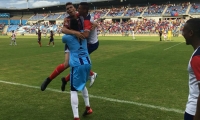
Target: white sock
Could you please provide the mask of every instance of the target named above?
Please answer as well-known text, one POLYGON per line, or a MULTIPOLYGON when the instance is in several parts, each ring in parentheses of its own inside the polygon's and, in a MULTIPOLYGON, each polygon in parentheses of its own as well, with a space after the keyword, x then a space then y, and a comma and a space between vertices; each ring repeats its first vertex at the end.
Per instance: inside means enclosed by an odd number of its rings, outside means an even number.
POLYGON ((82 89, 82 95, 85 103, 85 107, 86 106, 90 107, 89 98, 89 96, 87 88, 85 87, 83 91, 82 89))
POLYGON ((78 105, 78 95, 77 91, 71 91, 71 104, 74 117, 75 118, 79 118, 78 105))

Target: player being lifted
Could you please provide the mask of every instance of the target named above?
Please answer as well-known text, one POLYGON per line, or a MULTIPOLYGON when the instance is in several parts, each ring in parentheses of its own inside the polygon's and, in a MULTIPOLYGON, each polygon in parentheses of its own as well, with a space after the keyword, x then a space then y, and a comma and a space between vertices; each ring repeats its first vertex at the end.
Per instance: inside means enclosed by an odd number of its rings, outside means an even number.
MULTIPOLYGON (((89 30, 91 29, 91 22, 87 20, 89 22, 84 22, 84 26, 85 30, 83 34, 77 31, 71 30, 70 29, 69 22, 71 18, 72 17, 74 16, 79 17, 76 15, 76 11, 72 3, 71 4, 70 2, 66 4, 66 8, 67 12, 69 15, 68 17, 64 19, 64 27, 62 29, 63 33, 68 34, 74 35, 81 39, 88 38, 89 34, 89 30)), ((69 67, 69 51, 66 46, 65 53, 65 59, 64 63, 57 66, 51 75, 47 78, 45 80, 42 84, 41 86, 41 90, 44 91, 50 82, 61 73, 66 69, 69 67)), ((70 76, 69 74, 66 78, 62 79, 63 83, 61 87, 62 91, 66 90, 65 89, 66 82, 70 80, 70 76)), ((96 37, 97 41, 94 47, 93 45, 89 46, 91 49, 88 48, 88 52, 90 53, 97 49, 98 47, 98 40, 96 37)), ((90 86, 92 86, 97 75, 96 73, 92 73, 94 74, 89 74, 91 75, 90 77, 91 83, 90 81, 90 86)), ((89 36, 92 37, 92 34, 89 36)))
POLYGON ((16 40, 16 34, 13 29, 11 37, 11 44, 9 45, 15 44, 13 45, 17 45, 16 40))

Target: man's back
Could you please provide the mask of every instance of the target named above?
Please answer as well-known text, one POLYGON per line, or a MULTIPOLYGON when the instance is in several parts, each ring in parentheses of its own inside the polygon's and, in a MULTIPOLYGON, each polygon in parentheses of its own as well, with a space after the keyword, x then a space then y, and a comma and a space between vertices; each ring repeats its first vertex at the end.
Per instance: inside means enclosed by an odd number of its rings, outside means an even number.
POLYGON ((70 57, 69 64, 71 67, 87 64, 91 64, 90 58, 88 53, 87 46, 87 42, 86 38, 85 40, 78 40, 75 36, 71 35, 64 35, 62 39, 64 44, 65 42, 68 46, 68 48, 70 52, 70 57))

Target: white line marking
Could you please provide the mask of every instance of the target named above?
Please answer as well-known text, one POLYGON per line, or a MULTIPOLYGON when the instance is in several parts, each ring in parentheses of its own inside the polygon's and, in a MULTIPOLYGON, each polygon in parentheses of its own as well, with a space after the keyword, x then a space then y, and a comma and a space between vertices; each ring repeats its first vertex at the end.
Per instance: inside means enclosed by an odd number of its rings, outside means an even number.
MULTIPOLYGON (((92 95, 90 93, 89 97, 91 98, 95 98, 109 101, 114 102, 122 103, 131 104, 139 106, 141 106, 149 108, 158 109, 164 111, 173 112, 182 114, 185 112, 182 110, 171 108, 167 108, 159 106, 158 106, 147 104, 140 103, 131 101, 122 100, 110 98, 98 96, 92 95)), ((40 87, 36 86, 34 86, 23 84, 11 82, 4 81, 0 80, 0 83, 10 84, 13 85, 22 86, 30 88, 40 89, 40 87)), ((70 94, 70 92, 65 92, 67 91, 63 92, 62 91, 55 89, 48 88, 45 90, 54 91, 52 92, 66 93, 70 94)), ((80 93, 79 95, 81 95, 80 93)))
POLYGON ((174 45, 163 50, 167 50, 171 48, 179 45, 185 42, 181 42, 179 43, 174 45))

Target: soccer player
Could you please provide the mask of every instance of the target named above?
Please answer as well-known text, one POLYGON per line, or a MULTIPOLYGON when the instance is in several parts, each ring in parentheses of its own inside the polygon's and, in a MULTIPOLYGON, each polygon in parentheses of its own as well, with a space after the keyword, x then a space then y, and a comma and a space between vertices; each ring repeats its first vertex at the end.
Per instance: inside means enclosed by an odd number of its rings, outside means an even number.
MULTIPOLYGON (((66 3, 66 10, 69 15, 68 17, 64 19, 64 27, 62 28, 62 32, 63 30, 65 34, 68 34, 75 35, 77 38, 84 39, 84 38, 89 36, 89 34, 87 34, 83 35, 81 32, 75 31, 70 29, 70 19, 73 18, 77 19, 78 17, 76 16, 76 12, 75 8, 71 2, 67 2, 69 3, 66 3)), ((44 91, 50 82, 61 73, 66 69, 69 67, 69 51, 67 47, 67 45, 65 45, 65 59, 64 63, 57 66, 49 77, 46 78, 44 82, 43 82, 41 86, 41 90, 44 91)), ((94 80, 92 80, 90 84, 90 87, 94 82, 94 80)), ((67 80, 70 80, 70 75, 68 75, 67 80)), ((65 89, 65 85, 64 84, 64 88, 60 88, 64 91, 63 89, 65 89)), ((94 79, 94 77, 91 77, 91 79, 94 79)), ((66 83, 65 80, 64 82, 66 83)))
POLYGON ((159 30, 160 41, 162 41, 162 30, 159 30))
POLYGON ((38 35, 38 43, 40 46, 41 47, 42 46, 41 41, 41 32, 39 28, 37 33, 38 35))
POLYGON ((132 40, 135 40, 135 36, 134 29, 132 31, 132 40))
MULTIPOLYGON (((80 91, 82 92, 83 98, 85 102, 86 109, 84 113, 83 112, 83 116, 88 115, 92 113, 92 109, 90 107, 88 90, 87 89, 85 86, 89 76, 91 67, 91 63, 87 48, 87 41, 86 39, 82 40, 78 40, 76 36, 70 35, 64 35, 62 38, 63 43, 66 43, 70 52, 69 62, 70 68, 70 73, 71 93, 71 104, 74 117, 74 120, 81 120, 79 119, 78 104, 78 93, 76 92, 80 91)), ((77 19, 71 19, 70 21, 71 29, 79 31, 79 28, 77 19)))
POLYGON ((54 35, 52 29, 50 32, 50 40, 48 45, 46 46, 50 46, 50 43, 52 43, 54 48, 54 36, 53 38, 54 35))
POLYGON ((172 41, 170 40, 172 40, 172 32, 171 27, 168 31, 168 40, 172 41))
POLYGON ((12 31, 11 40, 11 44, 9 45, 15 44, 13 45, 17 45, 16 40, 16 35, 13 29, 12 31))
MULTIPOLYGON (((78 9, 78 13, 80 17, 80 18, 84 24, 84 36, 88 36, 89 37, 84 37, 87 39, 88 43, 88 53, 90 54, 95 51, 98 47, 99 45, 97 29, 96 26, 93 30, 92 28, 92 24, 95 24, 94 20, 89 13, 89 4, 86 2, 81 2, 79 5, 78 9)), ((96 79, 97 75, 98 74, 92 71, 90 71, 90 88, 93 84, 95 79, 96 79)), ((63 91, 65 90, 65 86, 69 80, 70 76, 70 75, 67 76, 62 78, 62 83, 61 90, 63 91)), ((65 32, 66 28, 62 28, 64 29, 63 32, 65 33, 67 32, 65 32)))
POLYGON ((182 33, 182 34, 186 41, 186 45, 190 45, 193 47, 194 51, 190 58, 188 66, 189 80, 189 90, 188 101, 186 105, 186 108, 184 116, 184 120, 200 120, 200 98, 199 94, 200 88, 200 33, 200 19, 198 18, 195 18, 188 20, 184 26, 182 33))
POLYGON ((165 30, 164 32, 164 41, 168 40, 167 39, 167 35, 165 30))

